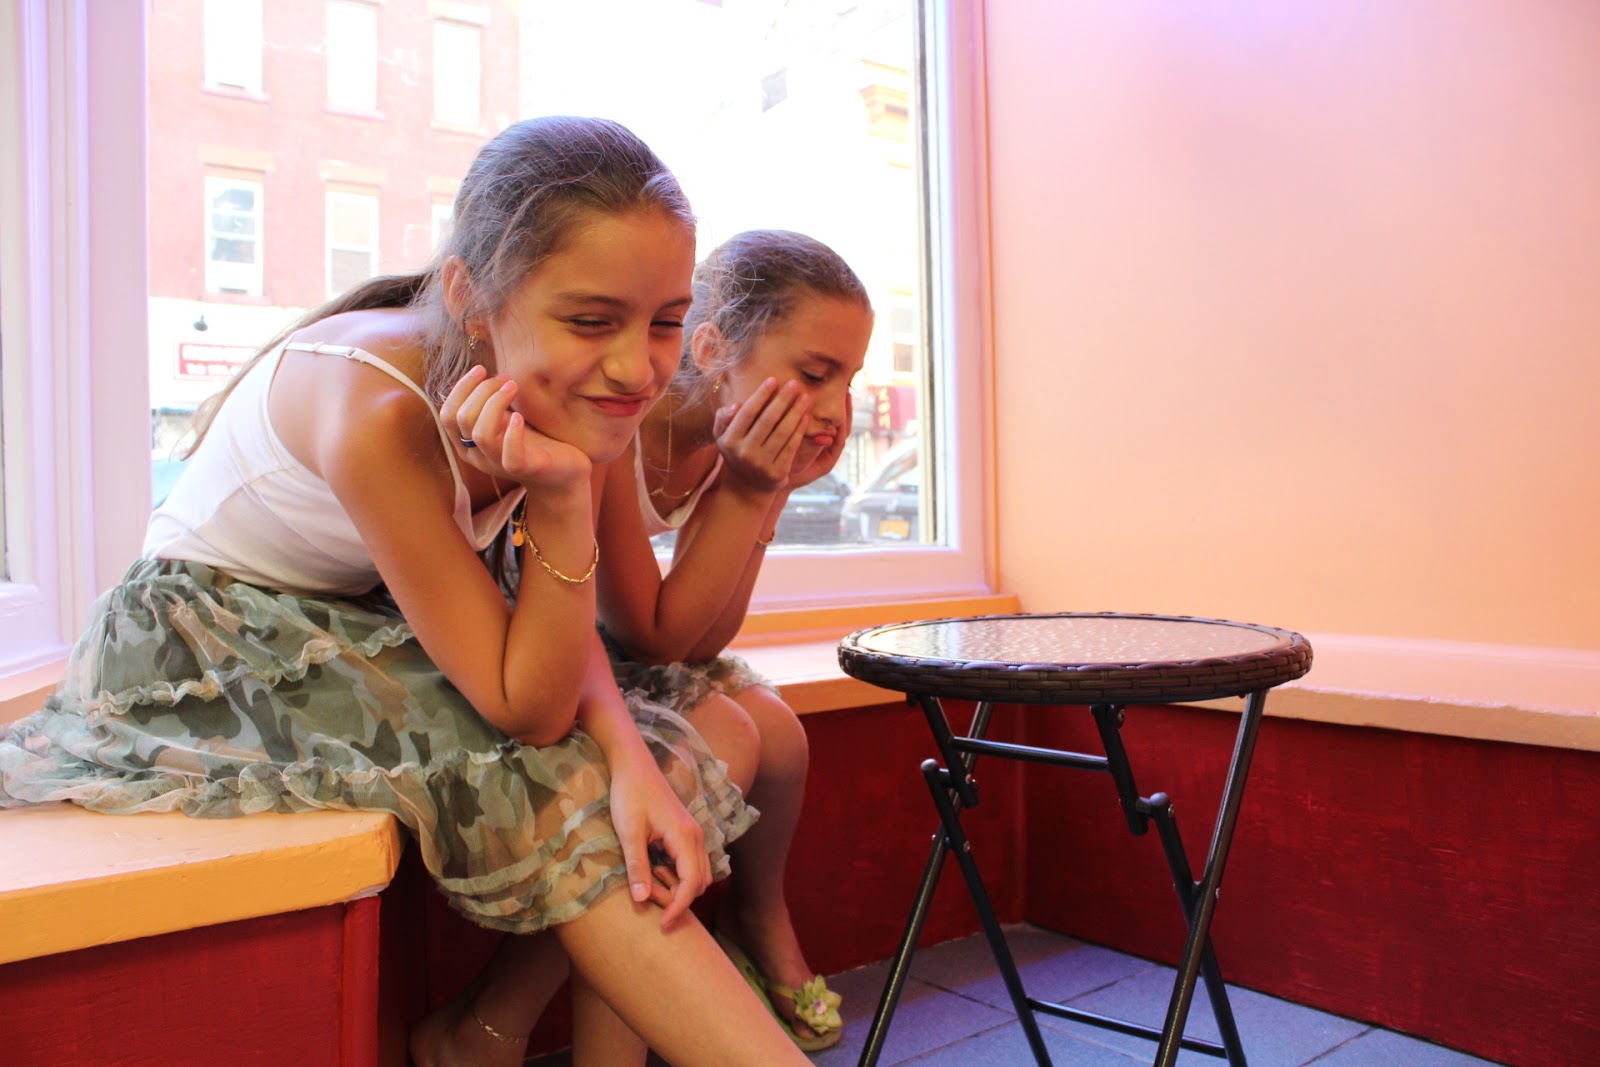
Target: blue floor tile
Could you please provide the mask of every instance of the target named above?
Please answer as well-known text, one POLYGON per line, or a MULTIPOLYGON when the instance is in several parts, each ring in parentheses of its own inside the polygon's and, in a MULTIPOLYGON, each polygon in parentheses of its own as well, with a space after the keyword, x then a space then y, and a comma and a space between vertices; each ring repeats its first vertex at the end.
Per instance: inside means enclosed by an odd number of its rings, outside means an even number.
MULTIPOLYGON (((1020 1023, 1013 1022, 931 1052, 908 1062, 906 1067, 1002 1067, 1006 1065, 1030 1066, 1035 1063, 1020 1023)), ((1113 1049, 1081 1041, 1061 1032, 1041 1029, 1041 1033, 1053 1064, 1069 1067, 1136 1067, 1140 1062, 1113 1049)))
MULTIPOLYGON (((1063 1002, 1156 967, 1153 963, 1026 925, 1006 928, 1007 943, 1022 975, 1025 992, 1035 998, 1063 1002)), ((936 986, 1011 1012, 1012 1005, 985 938, 980 935, 921 950, 913 958, 912 975, 936 986)))
MULTIPOLYGON (((1229 986, 1229 1000, 1246 1055, 1253 1067, 1299 1067, 1362 1033, 1368 1026, 1248 990, 1229 986)), ((1173 968, 1155 967, 1083 996, 1065 1002, 1071 1006, 1153 1027, 1162 1026, 1177 972, 1173 968)), ((1051 1017, 1045 1024, 1148 1060, 1157 1048, 1152 1041, 1051 1017)), ((1213 1042, 1220 1041, 1219 1031, 1203 986, 1196 991, 1185 1031, 1186 1036, 1213 1042)), ((1184 1067, 1218 1064, 1218 1058, 1185 1050, 1177 1060, 1184 1067)))
MULTIPOLYGON (((885 1067, 906 1061, 1015 1020, 1011 1012, 941 989, 914 976, 908 979, 896 1007, 879 1062, 885 1067)), ((845 1036, 839 1045, 811 1057, 818 1067, 843 1067, 857 1063, 888 972, 885 964, 877 964, 828 978, 829 987, 844 997, 841 1013, 845 1023, 845 1036)))
POLYGON ((1490 1067, 1494 1062, 1388 1030, 1373 1028, 1314 1061, 1314 1067, 1422 1067, 1490 1067))

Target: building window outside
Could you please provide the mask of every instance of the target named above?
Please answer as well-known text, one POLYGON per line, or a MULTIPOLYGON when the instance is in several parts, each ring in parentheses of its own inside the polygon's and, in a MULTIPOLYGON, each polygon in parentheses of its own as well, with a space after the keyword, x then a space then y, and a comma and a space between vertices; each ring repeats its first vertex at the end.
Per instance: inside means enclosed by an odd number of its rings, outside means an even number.
POLYGON ((335 191, 329 191, 326 200, 327 266, 327 293, 330 298, 375 275, 378 255, 378 198, 372 195, 335 191))
POLYGON ((377 9, 366 3, 329 0, 326 11, 327 101, 330 107, 351 111, 372 112, 377 111, 377 9))
POLYGON ((261 0, 204 0, 203 21, 205 81, 208 86, 231 88, 260 96, 263 89, 263 28, 261 0))
POLYGON ((235 293, 259 296, 263 290, 262 218, 262 186, 260 182, 221 177, 206 177, 205 182, 206 217, 205 226, 206 255, 205 274, 207 292, 235 293))
POLYGON ((481 123, 482 71, 482 33, 478 28, 447 21, 437 21, 434 27, 433 56, 433 95, 434 117, 440 124, 476 129, 481 123))

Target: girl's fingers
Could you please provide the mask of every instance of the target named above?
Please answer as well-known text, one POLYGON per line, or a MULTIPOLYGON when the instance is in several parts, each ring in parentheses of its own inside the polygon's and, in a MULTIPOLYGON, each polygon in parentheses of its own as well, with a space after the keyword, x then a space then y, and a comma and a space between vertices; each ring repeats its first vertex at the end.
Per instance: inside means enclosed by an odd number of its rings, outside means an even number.
POLYGON ((803 395, 797 383, 791 382, 785 384, 754 418, 749 437, 755 444, 772 449, 786 443, 788 434, 798 423, 799 418, 809 406, 809 397, 803 395))
POLYGON ((670 906, 681 882, 670 862, 670 857, 663 857, 669 862, 659 863, 652 868, 653 882, 651 888, 651 901, 663 908, 670 906))
POLYGON ((710 864, 705 849, 703 833, 697 823, 690 819, 668 832, 666 850, 673 856, 677 884, 672 891, 672 902, 665 908, 662 918, 662 929, 668 929, 687 913, 691 904, 710 885, 710 864))
POLYGON ((520 413, 512 412, 507 420, 506 431, 501 441, 500 462, 502 469, 508 472, 521 470, 529 462, 526 435, 523 431, 524 421, 520 413))
POLYGON ((456 419, 458 411, 486 373, 483 367, 474 365, 467 370, 451 387, 440 407, 441 420, 448 426, 456 419))
MULTIPOLYGON (((464 441, 472 441, 477 448, 488 444, 493 448, 495 443, 488 438, 480 440, 480 426, 485 408, 507 380, 494 377, 477 381, 460 396, 452 409, 441 406, 441 419, 447 427, 454 427, 457 437, 464 441)), ((464 378, 462 383, 458 383, 458 389, 468 381, 464 378)))
MULTIPOLYGON (((475 441, 479 447, 499 451, 500 438, 507 432, 507 418, 510 412, 510 405, 516 393, 516 383, 509 379, 504 379, 496 384, 495 380, 484 383, 485 387, 495 385, 493 389, 487 392, 471 426, 471 433, 465 435, 475 441)), ((479 391, 474 392, 474 399, 478 396, 479 391)))
POLYGON ((739 405, 739 410, 730 422, 729 429, 734 437, 757 449, 766 447, 775 428, 794 407, 799 396, 799 386, 791 382, 780 386, 775 379, 769 378, 749 397, 739 405))

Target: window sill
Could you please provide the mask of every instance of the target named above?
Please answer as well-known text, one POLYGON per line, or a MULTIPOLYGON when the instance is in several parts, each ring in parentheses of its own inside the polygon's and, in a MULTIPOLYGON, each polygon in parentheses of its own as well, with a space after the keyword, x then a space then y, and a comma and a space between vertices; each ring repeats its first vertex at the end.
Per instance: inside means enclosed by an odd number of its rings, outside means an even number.
POLYGON ((393 877, 404 843, 398 822, 386 813, 315 812, 289 815, 261 814, 234 820, 193 819, 180 813, 110 816, 63 804, 0 812, 0 854, 26 858, 0 869, 0 964, 211 925, 346 902, 381 890, 393 877))

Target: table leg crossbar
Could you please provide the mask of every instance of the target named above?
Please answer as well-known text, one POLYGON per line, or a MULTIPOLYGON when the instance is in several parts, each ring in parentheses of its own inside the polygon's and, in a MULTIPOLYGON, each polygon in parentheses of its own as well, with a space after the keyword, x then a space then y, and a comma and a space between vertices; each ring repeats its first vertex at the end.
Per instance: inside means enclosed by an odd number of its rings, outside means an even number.
POLYGON ((1107 754, 1103 757, 985 740, 994 707, 989 701, 979 704, 967 736, 954 736, 937 698, 917 697, 945 762, 929 759, 920 767, 941 818, 908 923, 894 959, 858 1067, 876 1067, 947 853, 954 853, 993 955, 1036 1062, 1046 1067, 1052 1063, 1034 1015, 1041 1013, 1158 1041, 1156 1067, 1171 1067, 1180 1048, 1225 1058, 1232 1067, 1245 1067, 1246 1059, 1208 932, 1265 701, 1264 690, 1248 696, 1202 878, 1195 882, 1167 795, 1158 792, 1147 798, 1139 795, 1120 733, 1124 711, 1113 704, 1091 709, 1107 754), (973 773, 979 755, 1106 772, 1112 777, 1131 833, 1143 836, 1153 821, 1189 931, 1163 1028, 1158 1029, 1027 996, 960 821, 960 811, 978 804, 978 783, 973 773), (1182 1036, 1197 977, 1204 981, 1222 1040, 1222 1045, 1182 1036))

